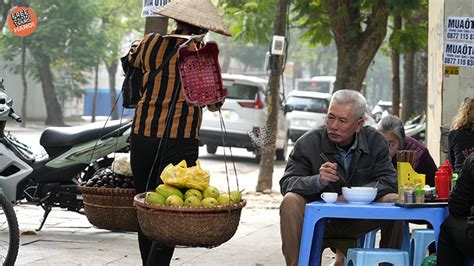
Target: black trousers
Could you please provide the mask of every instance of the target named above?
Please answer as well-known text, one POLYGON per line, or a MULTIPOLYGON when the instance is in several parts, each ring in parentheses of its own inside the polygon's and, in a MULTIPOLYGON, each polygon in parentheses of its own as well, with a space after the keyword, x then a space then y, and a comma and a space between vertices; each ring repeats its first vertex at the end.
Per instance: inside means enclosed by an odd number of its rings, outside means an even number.
MULTIPOLYGON (((134 178, 135 189, 138 194, 147 191, 153 191, 158 185, 163 183, 159 176, 163 169, 170 163, 177 164, 182 160, 186 160, 188 166, 194 166, 198 156, 199 141, 194 139, 167 139, 165 148, 163 147, 166 140, 163 140, 156 163, 154 162, 158 149, 160 139, 141 136, 132 134, 131 139, 130 152, 131 166, 134 178), (151 177, 147 187, 148 176, 151 177)), ((139 228, 138 237, 139 247, 143 265, 169 265, 174 251, 174 247, 148 239, 139 228)))
POLYGON ((437 258, 437 265, 441 266, 450 265, 464 265, 464 259, 474 257, 474 240, 467 237, 467 217, 456 217, 449 215, 441 226, 441 232, 440 230, 437 258))

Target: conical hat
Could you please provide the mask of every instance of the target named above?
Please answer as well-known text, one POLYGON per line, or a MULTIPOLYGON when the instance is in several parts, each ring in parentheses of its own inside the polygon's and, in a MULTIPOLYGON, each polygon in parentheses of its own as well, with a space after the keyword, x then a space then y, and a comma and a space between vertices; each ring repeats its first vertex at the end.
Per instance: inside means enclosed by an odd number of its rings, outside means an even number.
POLYGON ((231 36, 230 32, 224 23, 222 17, 218 14, 217 10, 213 5, 210 0, 173 0, 165 5, 154 10, 155 13, 205 29, 224 35, 231 36))

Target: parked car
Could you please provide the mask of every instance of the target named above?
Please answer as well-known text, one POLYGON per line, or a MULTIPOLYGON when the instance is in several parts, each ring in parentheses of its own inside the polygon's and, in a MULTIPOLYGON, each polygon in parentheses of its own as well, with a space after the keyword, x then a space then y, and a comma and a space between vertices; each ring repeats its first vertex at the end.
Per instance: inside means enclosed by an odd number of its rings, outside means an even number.
POLYGON ((296 79, 296 90, 305 91, 310 91, 314 92, 327 93, 331 94, 333 92, 334 88, 334 84, 336 80, 336 76, 315 76, 311 78, 296 79))
MULTIPOLYGON (((380 119, 384 117, 389 114, 393 114, 392 106, 392 102, 390 101, 379 100, 372 110, 371 112, 372 116, 377 124, 380 120, 380 119)), ((400 105, 400 109, 402 107, 401 103, 400 105)))
MULTIPOLYGON (((260 148, 265 140, 265 136, 270 139, 270 133, 265 130, 267 115, 267 107, 268 103, 266 98, 267 80, 252 76, 229 74, 222 74, 224 86, 228 91, 228 95, 221 109, 226 132, 224 135, 224 145, 222 138, 222 131, 219 116, 219 112, 211 112, 206 109, 203 112, 203 118, 200 135, 201 146, 205 144, 208 153, 214 154, 219 146, 244 148, 255 153, 258 161, 260 158, 260 148)), ((278 125, 277 136, 275 137, 276 155, 277 160, 285 160, 288 146, 288 126, 286 121, 284 107, 279 111, 278 118, 278 125)))
POLYGON ((288 95, 285 104, 292 107, 292 112, 287 114, 287 119, 290 126, 289 133, 291 141, 294 142, 306 132, 319 126, 324 125, 331 95, 328 93, 323 93, 308 91, 293 90, 288 95))

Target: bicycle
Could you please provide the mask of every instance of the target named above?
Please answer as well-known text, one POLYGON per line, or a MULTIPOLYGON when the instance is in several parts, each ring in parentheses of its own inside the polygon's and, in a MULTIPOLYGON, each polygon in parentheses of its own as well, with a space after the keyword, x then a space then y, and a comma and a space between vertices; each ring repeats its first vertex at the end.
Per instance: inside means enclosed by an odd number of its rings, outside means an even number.
POLYGON ((0 262, 4 265, 14 265, 18 254, 19 246, 19 228, 17 218, 12 204, 1 191, 0 194, 0 262))

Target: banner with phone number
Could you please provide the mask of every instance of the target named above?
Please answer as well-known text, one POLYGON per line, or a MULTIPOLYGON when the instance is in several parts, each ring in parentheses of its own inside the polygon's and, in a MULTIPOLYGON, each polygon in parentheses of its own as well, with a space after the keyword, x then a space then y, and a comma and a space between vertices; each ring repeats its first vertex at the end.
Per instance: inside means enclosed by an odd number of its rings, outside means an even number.
POLYGON ((452 42, 447 41, 445 45, 444 62, 445 65, 459 66, 468 67, 474 67, 474 43, 452 42))
POLYGON ((153 12, 157 7, 163 6, 172 0, 143 0, 142 17, 161 17, 161 16, 153 12))

